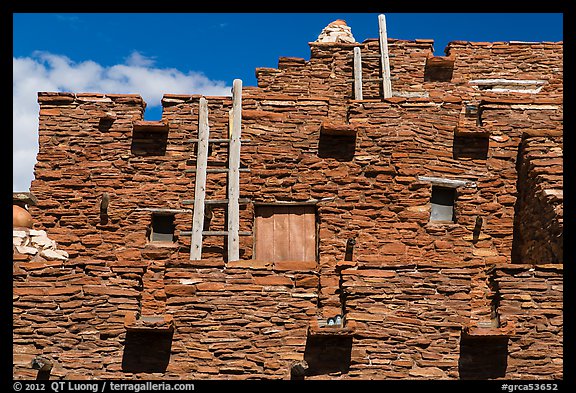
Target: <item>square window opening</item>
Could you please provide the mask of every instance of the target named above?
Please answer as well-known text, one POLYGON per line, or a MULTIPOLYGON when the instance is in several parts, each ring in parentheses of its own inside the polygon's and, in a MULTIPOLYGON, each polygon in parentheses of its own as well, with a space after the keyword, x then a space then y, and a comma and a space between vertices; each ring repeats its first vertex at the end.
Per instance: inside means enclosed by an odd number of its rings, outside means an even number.
POLYGON ((452 80, 454 68, 454 59, 449 57, 436 56, 434 57, 430 57, 426 59, 424 74, 424 82, 449 82, 452 80))
POLYGON ((456 194, 456 190, 453 188, 434 186, 432 187, 431 204, 431 209, 430 222, 455 222, 455 213, 454 209, 456 194))
POLYGON ((174 234, 175 230, 174 219, 174 215, 158 214, 153 214, 152 217, 151 229, 149 238, 150 242, 167 242, 171 243, 174 242, 174 234))
POLYGON ((162 156, 166 155, 166 152, 168 140, 168 132, 160 131, 152 129, 134 129, 132 138, 131 151, 134 156, 162 156))

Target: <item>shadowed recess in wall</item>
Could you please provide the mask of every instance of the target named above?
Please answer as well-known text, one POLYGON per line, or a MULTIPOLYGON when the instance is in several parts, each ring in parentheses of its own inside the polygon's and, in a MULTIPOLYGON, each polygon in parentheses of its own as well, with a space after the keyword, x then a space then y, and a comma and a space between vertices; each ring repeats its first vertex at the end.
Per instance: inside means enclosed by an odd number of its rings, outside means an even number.
POLYGON ((318 149, 318 156, 321 158, 333 158, 339 161, 351 161, 354 157, 356 145, 356 135, 334 135, 320 134, 318 149))
POLYGON ((126 331, 125 346, 122 361, 122 370, 125 372, 131 372, 135 373, 144 372, 165 372, 170 359, 173 331, 160 333, 154 332, 144 332, 126 331))
POLYGON ((336 373, 347 373, 350 367, 352 344, 352 337, 328 336, 308 336, 305 349, 304 358, 308 365, 306 372, 306 376, 336 373))
POLYGON ((478 380, 491 379, 505 377, 507 368, 508 348, 508 337, 485 337, 481 338, 475 337, 472 338, 466 335, 462 335, 460 345, 460 357, 458 363, 460 379, 468 380, 471 379, 478 380))
POLYGON ((487 159, 489 146, 489 138, 481 137, 477 137, 463 136, 455 135, 453 141, 453 158, 456 159, 462 158, 481 159, 487 159))

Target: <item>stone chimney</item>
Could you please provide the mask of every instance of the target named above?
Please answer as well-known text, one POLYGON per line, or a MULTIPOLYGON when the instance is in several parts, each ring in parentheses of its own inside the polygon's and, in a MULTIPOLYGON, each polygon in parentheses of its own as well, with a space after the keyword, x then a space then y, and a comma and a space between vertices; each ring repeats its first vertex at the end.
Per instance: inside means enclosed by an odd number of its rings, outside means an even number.
POLYGON ((325 27, 320 34, 315 42, 320 43, 328 42, 341 43, 354 43, 356 42, 351 32, 351 28, 347 25, 345 21, 339 19, 332 22, 325 27))

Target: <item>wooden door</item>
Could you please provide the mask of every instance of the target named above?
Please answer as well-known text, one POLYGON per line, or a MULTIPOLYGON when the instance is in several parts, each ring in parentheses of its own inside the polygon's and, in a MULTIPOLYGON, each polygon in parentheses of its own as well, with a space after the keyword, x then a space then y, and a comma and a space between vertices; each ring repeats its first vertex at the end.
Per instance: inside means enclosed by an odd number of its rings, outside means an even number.
POLYGON ((298 205, 294 206, 278 205, 257 206, 255 225, 255 259, 273 261, 316 261, 316 230, 315 207, 298 205))

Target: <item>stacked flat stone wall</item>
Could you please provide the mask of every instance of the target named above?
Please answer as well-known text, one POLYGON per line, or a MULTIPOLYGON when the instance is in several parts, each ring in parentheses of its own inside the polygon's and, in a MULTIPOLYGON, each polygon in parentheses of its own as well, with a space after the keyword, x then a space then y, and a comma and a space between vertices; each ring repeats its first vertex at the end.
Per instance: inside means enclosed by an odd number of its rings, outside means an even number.
MULTIPOLYGON (((31 191, 39 201, 30 210, 36 222, 68 255, 68 260, 32 261, 16 252, 14 260, 14 378, 36 378, 30 363, 39 354, 54 360, 51 378, 214 379, 274 378, 355 379, 562 378, 562 259, 562 180, 562 43, 450 43, 447 56, 455 62, 451 81, 424 81, 425 67, 433 53, 431 40, 389 40, 393 98, 381 99, 379 82, 365 82, 365 100, 353 100, 353 47, 360 46, 365 57, 364 79, 380 77, 378 40, 355 43, 311 43, 311 59, 281 58, 277 69, 257 69, 258 87, 243 88, 241 168, 240 197, 249 201, 240 208, 240 231, 252 234, 240 237, 240 261, 227 260, 225 237, 205 237, 201 261, 189 261, 191 231, 196 159, 200 95, 164 95, 162 121, 142 122, 145 105, 140 96, 87 93, 40 93, 39 152, 31 191), (308 204, 315 206, 318 247, 316 261, 271 261, 254 259, 254 214, 260 203, 308 204), (430 222, 432 189, 437 182, 455 185, 454 222, 430 222), (544 81, 539 92, 494 91, 468 82, 478 79, 520 79, 544 81), (171 211, 174 217, 174 242, 160 243, 149 241, 153 211, 171 211), (316 325, 341 312, 345 316, 346 327, 329 331, 316 325), (147 128, 157 145, 133 146, 147 128), (292 374, 292 365, 304 361, 309 365, 304 377, 292 374), (345 258, 348 238, 356 241, 350 258, 345 258), (157 149, 153 155, 139 155, 138 148, 157 149), (102 212, 103 195, 110 197, 107 208, 102 212)), ((227 138, 232 101, 229 97, 207 97, 211 138, 227 138)), ((207 199, 226 198, 226 173, 208 173, 207 199)), ((226 167, 226 144, 212 144, 208 167, 226 167)), ((225 230, 226 206, 214 206, 208 229, 225 230)))
POLYGON ((519 200, 517 204, 515 245, 512 255, 516 262, 537 264, 546 263, 563 263, 563 150, 562 139, 559 134, 544 135, 536 133, 526 133, 521 144, 521 159, 518 163, 519 171, 518 187, 519 195, 519 200))

